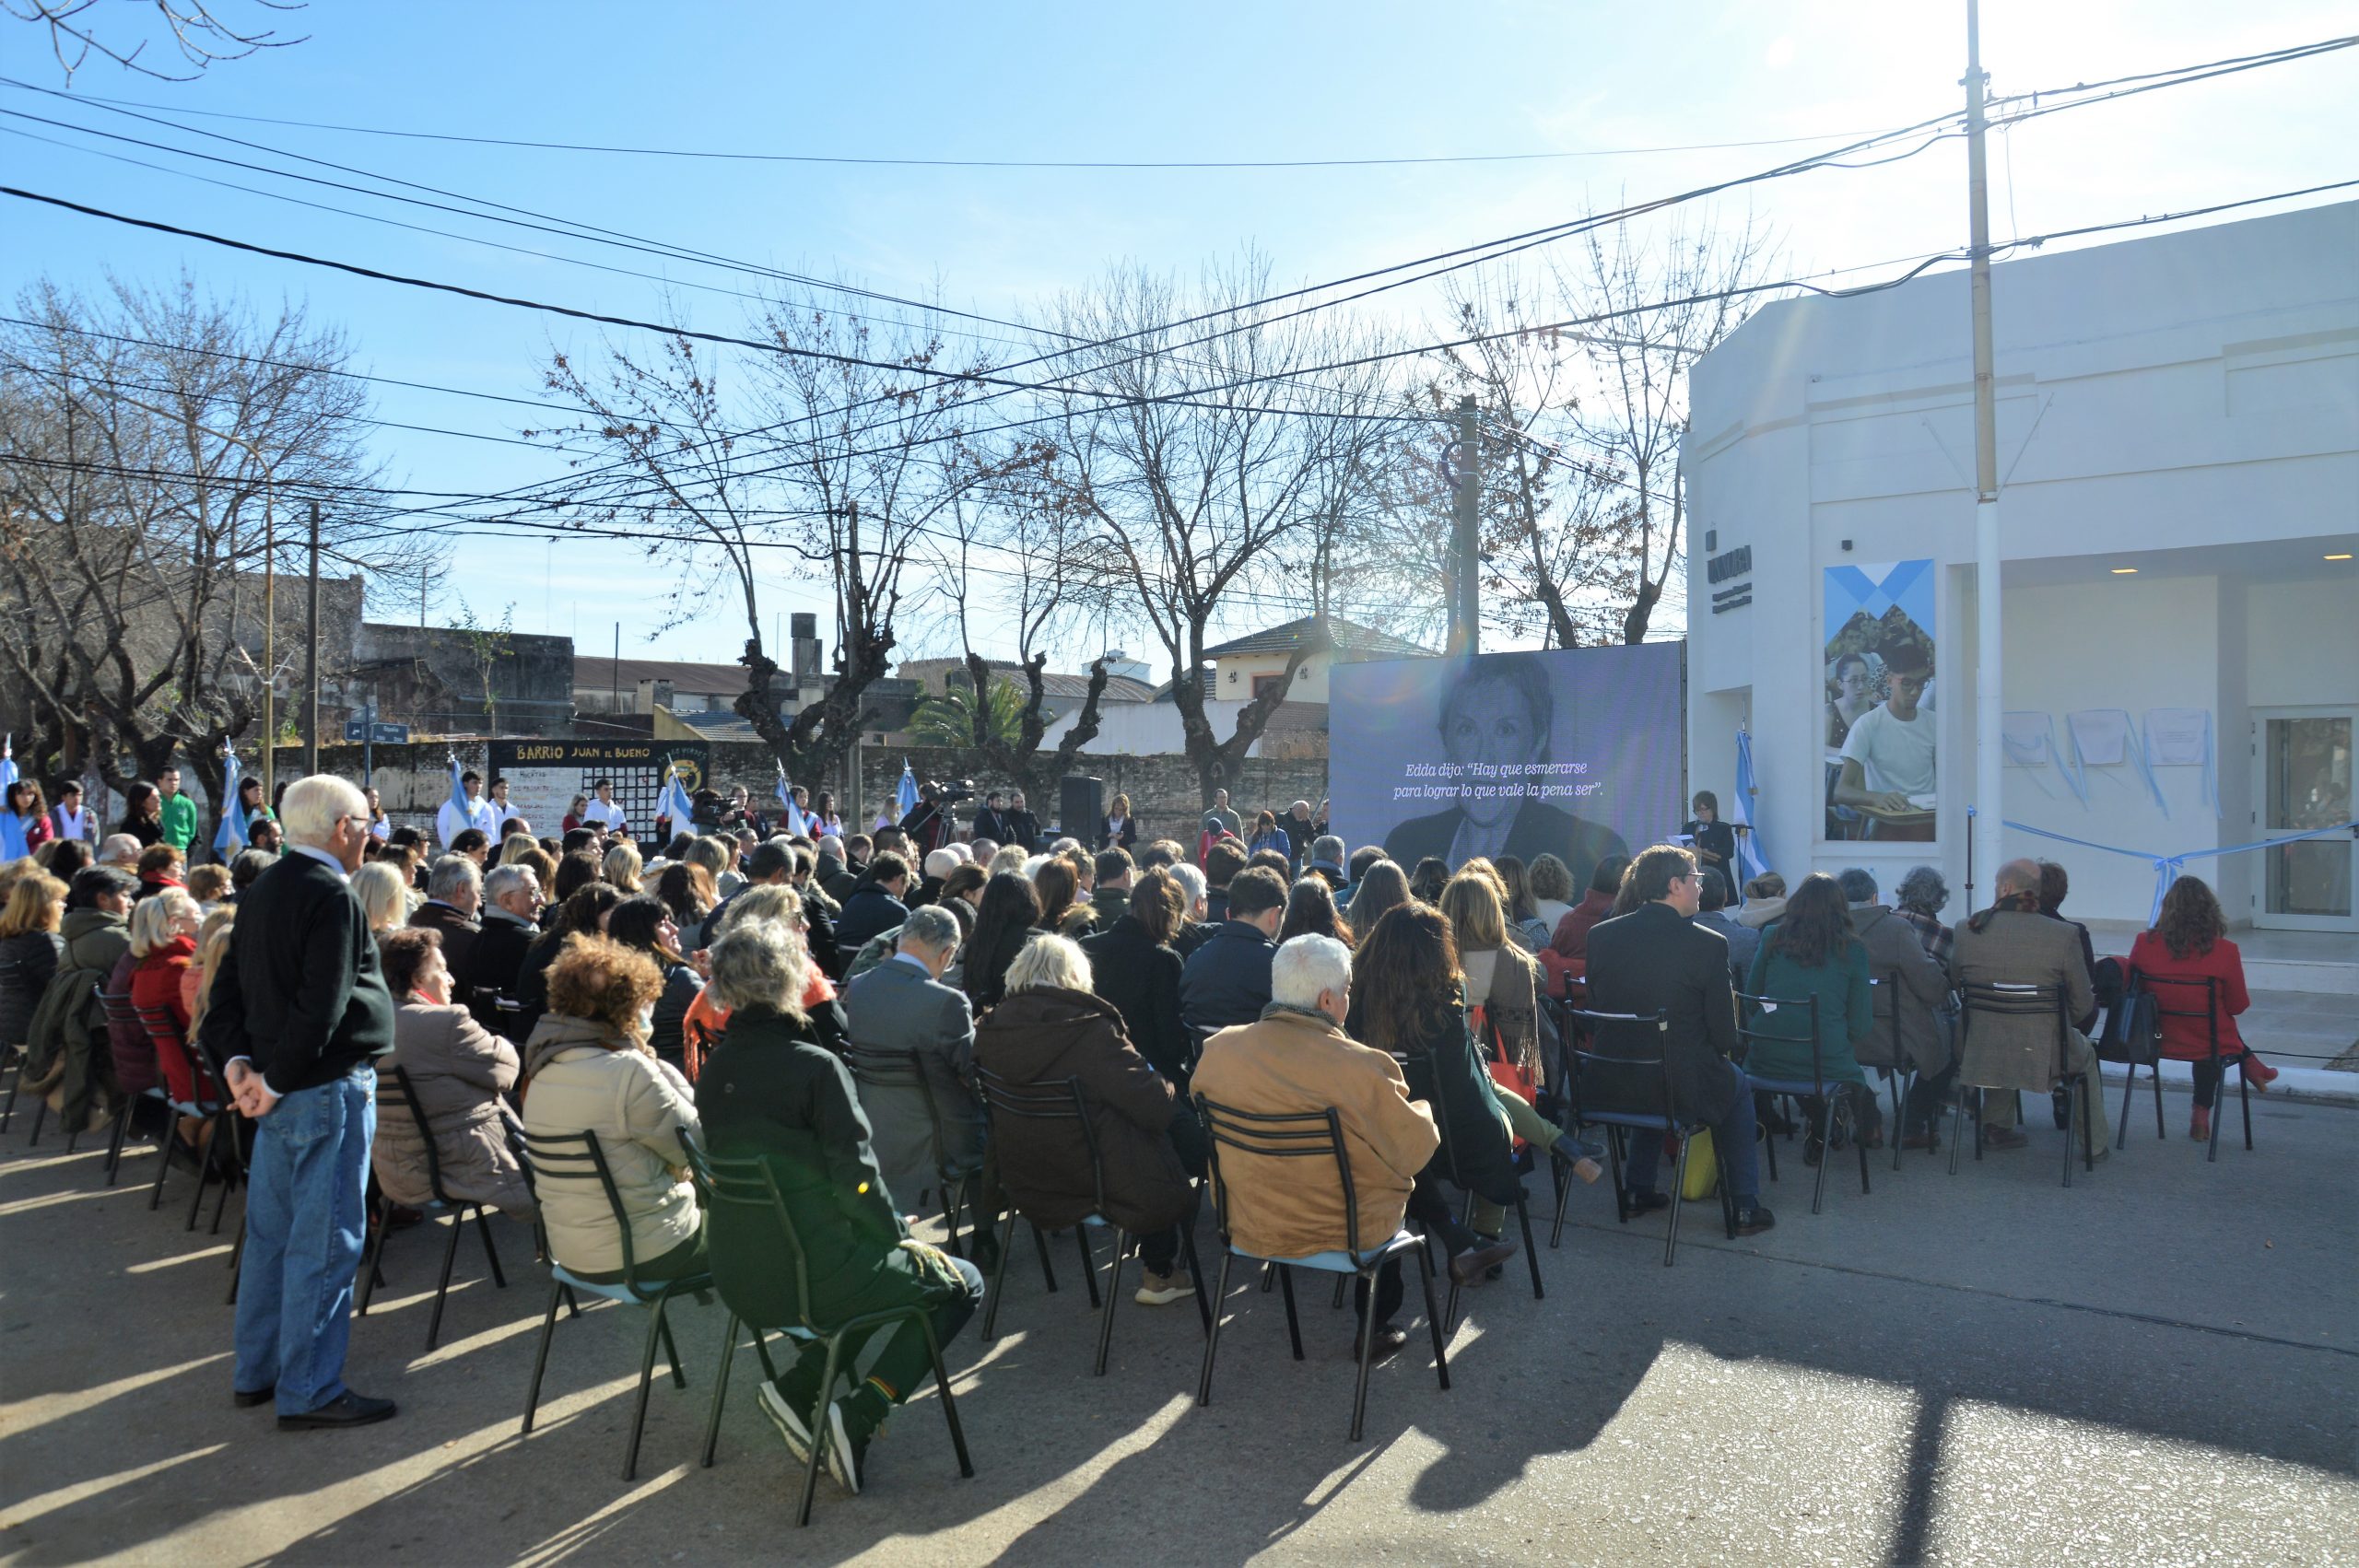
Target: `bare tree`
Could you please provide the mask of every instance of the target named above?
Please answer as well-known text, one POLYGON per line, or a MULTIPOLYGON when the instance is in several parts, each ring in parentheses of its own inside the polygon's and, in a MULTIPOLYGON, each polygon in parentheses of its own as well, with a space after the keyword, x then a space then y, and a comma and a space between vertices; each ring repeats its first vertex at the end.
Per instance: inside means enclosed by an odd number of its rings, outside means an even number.
MULTIPOLYGON (((231 24, 218 14, 224 7, 205 0, 147 0, 160 24, 160 33, 187 69, 178 73, 145 58, 156 37, 101 32, 95 17, 100 0, 0 0, 0 7, 16 19, 46 28, 52 53, 68 83, 93 53, 134 72, 164 80, 188 81, 216 63, 244 58, 266 48, 283 48, 306 41, 302 38, 280 38, 276 29, 231 24)), ((307 6, 286 0, 252 0, 264 12, 292 12, 307 6)), ((132 10, 132 6, 110 5, 111 13, 132 10)))
POLYGON ((1311 369, 1353 357, 1356 329, 1326 314, 1280 321, 1240 312, 1220 335, 1192 345, 1169 322, 1200 308, 1235 305, 1267 293, 1267 264, 1251 256, 1203 275, 1198 300, 1185 301, 1173 283, 1135 267, 1115 269, 1095 290, 1064 299, 1053 322, 1067 347, 1059 361, 1066 390, 1046 394, 1062 413, 1058 472, 1076 509, 1094 525, 1075 545, 1075 565, 1144 621, 1168 661, 1186 748, 1205 793, 1229 786, 1306 660, 1321 650, 1322 638, 1307 636, 1294 649, 1281 679, 1240 708, 1227 735, 1219 734, 1204 675, 1208 628, 1252 603, 1321 616, 1330 583, 1315 544, 1374 501, 1377 449, 1397 406, 1385 398, 1381 369, 1372 366, 1310 378, 1311 369))
POLYGON ((498 735, 496 674, 501 661, 513 661, 513 602, 504 606, 496 626, 482 623, 462 594, 455 622, 480 682, 487 734, 498 735))
MULTIPOLYGON (((266 322, 236 307, 202 297, 185 281, 154 292, 117 283, 97 305, 41 282, 19 296, 17 314, 33 324, 0 331, 0 484, 8 496, 0 546, 0 667, 28 709, 39 762, 93 770, 117 787, 154 773, 182 751, 217 800, 224 743, 246 733, 261 704, 262 608, 258 579, 275 539, 284 565, 293 557, 293 513, 314 497, 327 499, 323 544, 329 556, 414 582, 440 550, 433 539, 386 524, 358 423, 367 408, 365 383, 338 372, 349 356, 340 333, 313 326, 297 307, 266 322)), ((273 619, 289 656, 302 646, 300 595, 287 593, 273 619)))

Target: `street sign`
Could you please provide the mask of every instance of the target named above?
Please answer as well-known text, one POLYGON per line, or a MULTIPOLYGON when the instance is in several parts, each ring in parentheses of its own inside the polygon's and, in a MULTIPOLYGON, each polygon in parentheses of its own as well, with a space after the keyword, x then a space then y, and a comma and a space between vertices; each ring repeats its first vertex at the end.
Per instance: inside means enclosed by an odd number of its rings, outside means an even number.
POLYGON ((409 726, 404 724, 382 722, 371 723, 361 719, 348 719, 344 725, 344 739, 348 742, 367 742, 376 744, 405 744, 410 739, 409 726))

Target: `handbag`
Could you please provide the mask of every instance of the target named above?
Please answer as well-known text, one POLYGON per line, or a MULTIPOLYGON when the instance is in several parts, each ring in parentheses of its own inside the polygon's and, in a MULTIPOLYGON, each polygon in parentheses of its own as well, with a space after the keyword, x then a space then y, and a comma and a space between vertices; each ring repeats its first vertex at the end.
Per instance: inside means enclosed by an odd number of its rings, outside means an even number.
MULTIPOLYGON (((1532 1073, 1512 1059, 1505 1048, 1501 1034, 1480 1003, 1468 1009, 1465 1022, 1493 1082, 1531 1105, 1536 1100, 1537 1085, 1532 1073)), ((1519 1154, 1528 1144, 1520 1137, 1513 1139, 1513 1147, 1519 1154)))
POLYGON ((1715 1197, 1719 1185, 1719 1171, 1711 1133, 1708 1129, 1700 1129, 1689 1135, 1687 1161, 1681 1196, 1684 1200, 1698 1201, 1715 1197))

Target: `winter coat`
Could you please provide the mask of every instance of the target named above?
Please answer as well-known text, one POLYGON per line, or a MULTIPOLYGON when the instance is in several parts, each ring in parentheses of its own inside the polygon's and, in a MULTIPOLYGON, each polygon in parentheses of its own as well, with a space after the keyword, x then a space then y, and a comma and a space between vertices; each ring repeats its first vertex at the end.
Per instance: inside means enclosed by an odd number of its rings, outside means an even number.
POLYGON ((108 1049, 114 1088, 123 1097, 144 1094, 162 1082, 155 1044, 137 1013, 132 994, 133 977, 140 962, 127 948, 110 971, 101 992, 107 1025, 108 1049))
POLYGON ((726 1036, 706 1062, 697 1088, 706 1153, 720 1159, 762 1159, 780 1191, 803 1254, 803 1277, 812 1288, 807 1304, 799 1289, 794 1259, 769 1212, 733 1202, 715 1207, 708 1249, 716 1285, 729 1307, 746 1322, 768 1328, 795 1325, 805 1310, 822 1324, 907 1300, 921 1286, 918 1261, 898 1244, 907 1235, 898 1205, 875 1162, 868 1125, 843 1061, 810 1039, 801 1024, 772 1009, 749 1007, 734 1015, 726 1036))
POLYGON ((942 1168, 959 1173, 980 1169, 983 1154, 985 1117, 971 1084, 974 1024, 964 994, 932 978, 924 969, 897 957, 888 959, 851 981, 843 998, 855 1049, 889 1054, 876 1064, 889 1076, 900 1078, 912 1053, 926 1086, 860 1082, 855 1070, 859 1099, 870 1124, 874 1156, 891 1189, 911 1202, 924 1189, 943 1188, 942 1168), (943 1141, 936 1148, 936 1118, 943 1141))
POLYGON ((2150 930, 2138 935, 2130 955, 2130 967, 2140 977, 2167 980, 2212 980, 2212 1024, 2206 1024, 2204 988, 2189 984, 2155 984, 2146 988, 2157 1000, 2163 1055, 2177 1060, 2208 1061, 2212 1054, 2215 1026, 2217 1047, 2222 1057, 2230 1059, 2245 1047, 2235 1017, 2248 1009, 2250 999, 2237 946, 2226 938, 2216 939, 2206 951, 2182 959, 2175 956, 2158 933, 2150 930))
POLYGON ((56 932, 33 930, 0 942, 0 1047, 25 1045, 33 1016, 56 969, 65 942, 56 932))
MULTIPOLYGON (((2020 909, 1986 909, 1955 929, 1949 967, 1952 982, 1962 990, 1969 984, 2038 984, 2063 989, 2067 1019, 2081 1017, 2094 1009, 2094 986, 2082 949, 2083 936, 2072 924, 2020 909)), ((2054 1084, 2069 1049, 2052 1015, 2005 1015, 1968 1010, 1962 1014, 1959 1082, 1973 1087, 2046 1092, 2054 1084)))
POLYGON ((1554 1015, 1542 1010, 1539 1003, 1542 977, 1537 962, 1513 947, 1461 952, 1468 1005, 1483 1012, 1476 1045, 1487 1053, 1489 1032, 1495 1030, 1509 1061, 1532 1075, 1536 1088, 1554 1084, 1562 1072, 1554 1015))
POLYGON ((380 1060, 379 1118, 370 1159, 380 1185, 393 1202, 421 1208, 435 1197, 423 1138, 389 1071, 399 1068, 427 1117, 444 1195, 453 1201, 488 1203, 519 1219, 531 1220, 537 1211, 510 1136, 512 1120, 500 1096, 516 1085, 521 1062, 513 1045, 487 1032, 464 1007, 405 1000, 396 1007, 394 1051, 380 1060))
POLYGON ((1219 1032, 1208 1041, 1191 1083, 1195 1095, 1238 1112, 1271 1115, 1315 1114, 1331 1107, 1337 1112, 1356 1208, 1357 1235, 1347 1235, 1343 1187, 1331 1161, 1257 1157, 1226 1146, 1215 1148, 1226 1232, 1237 1246, 1258 1257, 1300 1258, 1350 1245, 1367 1250, 1385 1245, 1399 1231, 1412 1185, 1439 1147, 1439 1136, 1427 1106, 1414 1101, 1392 1057, 1356 1043, 1331 1021, 1273 1005, 1265 1018, 1219 1032))
POLYGON ((1172 947, 1153 942, 1141 921, 1126 914, 1081 943, 1091 962, 1094 990, 1119 1012, 1130 1041, 1157 1071, 1183 1085, 1190 1069, 1190 1039, 1181 1013, 1180 995, 1182 959, 1172 947))
POLYGON ((663 977, 663 987, 653 1005, 650 1044, 658 1058, 684 1074, 683 1028, 687 1011, 703 990, 703 983, 690 965, 656 960, 663 977))
POLYGON ((1929 1078, 1944 1071, 1953 1058, 1948 1005, 1951 994, 1946 973, 1926 952, 1917 927, 1884 904, 1855 905, 1850 915, 1853 930, 1865 948, 1872 987, 1872 999, 1880 1014, 1875 1031, 1857 1047, 1857 1055, 1862 1064, 1911 1070, 1929 1078), (1897 1015, 1897 1061, 1894 1060, 1895 1012, 1897 1015))
MULTIPOLYGON (((677 1071, 591 1021, 552 1012, 543 1014, 524 1051, 528 1078, 522 1124, 535 1136, 595 1132, 629 1223, 634 1262, 648 1263, 689 1241, 700 1223, 679 1133, 696 1134, 699 1122, 687 1083, 677 1071)), ((610 1205, 594 1179, 543 1180, 539 1196, 551 1256, 574 1271, 617 1272, 623 1268, 622 1247, 610 1205)))
MULTIPOLYGON (((1442 1140, 1430 1163, 1433 1174, 1454 1181, 1495 1202, 1510 1205, 1520 1192, 1510 1130, 1492 1092, 1488 1071, 1479 1057, 1457 995, 1419 1022, 1414 1039, 1394 1039, 1391 1049, 1412 1100, 1425 1102, 1442 1133, 1442 1140)), ((1344 1031, 1356 1039, 1367 1038, 1365 1010, 1355 1004, 1344 1031)))
POLYGON ((112 1068, 105 1011, 100 993, 116 965, 129 951, 128 925, 122 917, 88 907, 66 911, 61 928, 63 946, 56 968, 28 1029, 28 1071, 33 1082, 59 1082, 61 1124, 71 1132, 88 1127, 94 1099, 111 1086, 112 1068))
POLYGON ((1221 1028, 1256 1022, 1272 996, 1272 962, 1276 950, 1260 930, 1242 920, 1224 920, 1212 937, 1184 962, 1180 990, 1185 1021, 1190 1027, 1206 1033, 1221 1028))
POLYGON ((855 951, 880 932, 902 926, 909 915, 908 907, 883 887, 871 883, 861 887, 844 901, 843 918, 835 926, 834 936, 837 952, 855 951))
POLYGON ((468 1003, 479 1023, 515 1044, 529 1035, 529 1027, 521 1024, 517 1002, 518 981, 527 949, 540 933, 534 926, 495 907, 487 909, 480 930, 472 944, 467 972, 452 972, 458 988, 453 1000, 468 1003))
MULTIPOLYGON (((409 928, 437 931, 445 965, 456 985, 472 973, 473 950, 483 930, 476 919, 447 903, 429 900, 418 906, 406 921, 409 928)), ((456 993, 454 999, 464 1004, 470 1000, 464 990, 456 993)))
POLYGON ((1747 1028, 1753 1035, 1743 1065, 1749 1078, 1785 1081, 1813 1081, 1810 997, 1817 998, 1818 1070, 1825 1082, 1866 1083, 1855 1050, 1874 1030, 1866 948, 1857 938, 1846 938, 1828 963, 1809 967, 1777 948, 1782 922, 1766 927, 1748 977, 1747 994, 1772 998, 1781 1004, 1773 1010, 1751 1004, 1747 1028))
POLYGON ((1100 1157, 1097 1173, 1091 1167, 1088 1133, 1074 1120, 994 1116, 992 1123, 1001 1180, 1009 1201, 1034 1223, 1051 1229, 1073 1225, 1094 1211, 1135 1235, 1175 1224, 1187 1211, 1191 1188, 1169 1133, 1178 1106, 1172 1085, 1133 1047, 1115 1006, 1088 993, 1057 988, 1012 992, 978 1027, 975 1049, 976 1064, 1015 1087, 1048 1088, 1076 1079, 1100 1157))
POLYGON ((143 1016, 157 1012, 170 1017, 181 1047, 175 1051, 170 1041, 157 1042, 149 1034, 157 1065, 174 1101, 183 1104, 196 1104, 214 1099, 209 1073, 198 1072, 192 1064, 188 1041, 192 1013, 182 981, 193 965, 196 942, 193 936, 176 936, 137 962, 130 980, 131 1001, 143 1016))

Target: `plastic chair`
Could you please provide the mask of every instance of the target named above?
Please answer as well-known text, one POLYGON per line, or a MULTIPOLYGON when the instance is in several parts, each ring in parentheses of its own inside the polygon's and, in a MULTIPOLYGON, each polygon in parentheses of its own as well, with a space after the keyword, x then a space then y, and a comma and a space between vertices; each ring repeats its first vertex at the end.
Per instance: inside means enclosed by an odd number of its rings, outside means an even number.
POLYGON ((632 1418, 627 1435, 623 1480, 633 1480, 651 1383, 655 1349, 661 1340, 675 1387, 687 1387, 665 1312, 675 1296, 710 1291, 713 1281, 708 1270, 669 1280, 643 1281, 639 1278, 628 1218, 596 1134, 591 1130, 568 1134, 536 1134, 528 1130, 523 1134, 525 1164, 534 1174, 536 1192, 546 1194, 551 1184, 596 1182, 618 1231, 625 1279, 619 1283, 591 1282, 572 1273, 551 1256, 552 1287, 542 1328, 522 1432, 531 1433, 559 1304, 572 1292, 590 1294, 628 1305, 651 1308, 632 1418))
MULTIPOLYGON (((2231 1063, 2241 1064, 2248 1050, 2224 1055, 2221 1048, 2219 1002, 2216 980, 2210 977, 2189 978, 2146 975, 2132 969, 2131 985, 2148 987, 2175 987, 2201 991, 2201 1007, 2175 1008, 2165 1004, 2165 993, 2153 990, 2157 1019, 2174 1017, 2204 1019, 2209 1050, 2208 1063, 2215 1076, 2215 1108, 2224 1084, 2226 1069, 2231 1063)), ((2253 1150, 2249 1082, 2240 1070, 2238 1082, 2245 1145, 2248 1153, 2253 1150)), ((2214 1115, 2208 1141, 2207 1163, 2216 1162, 2219 1139, 2219 1118, 2214 1115)), ((2158 1137, 2164 1134, 2158 1080, 2155 1088, 2158 1137)), ((2156 1045, 2159 1051, 2159 1022, 2156 1045)))
POLYGON ((913 1091, 921 1097, 928 1120, 937 1190, 943 1197, 949 1251, 966 1256, 958 1223, 961 1212, 970 1213, 978 1229, 989 1223, 979 1211, 981 1165, 957 1169, 949 1156, 949 1143, 939 1103, 921 1054, 914 1050, 893 1050, 851 1045, 843 1052, 844 1061, 860 1089, 906 1093, 913 1091))
MULTIPOLYGON (((1135 1239, 1127 1230, 1104 1218, 1104 1164, 1085 1092, 1077 1077, 1020 1085, 978 1067, 976 1079, 982 1093, 994 1145, 1003 1151, 1014 1141, 1027 1141, 1026 1123, 1077 1122, 1088 1153, 1093 1200, 1089 1211, 1073 1227, 1083 1257, 1091 1305, 1101 1313, 1093 1373, 1103 1376, 1109 1356, 1111 1325, 1121 1294, 1122 1264, 1135 1239), (1114 1229, 1115 1236, 1107 1291, 1101 1303, 1097 1283, 1095 1258, 1086 1234, 1091 1227, 1114 1229)), ((982 1339, 994 1338, 997 1314, 1019 1208, 1011 1200, 985 1313, 982 1339)), ((1191 1226, 1181 1225, 1181 1246, 1193 1281, 1207 1336, 1213 1329, 1212 1308, 1204 1297, 1203 1280, 1191 1226)), ((1036 1244, 1040 1235, 1034 1222, 1036 1244)))
MULTIPOLYGON (((1240 1258, 1273 1268, 1283 1291, 1294 1360, 1304 1360, 1291 1271, 1297 1267, 1357 1277, 1373 1298, 1378 1275, 1385 1264, 1408 1253, 1417 1258, 1440 1390, 1450 1388, 1442 1319, 1435 1303, 1433 1266, 1421 1236, 1403 1228, 1372 1250, 1355 1248, 1360 1231, 1356 1191, 1344 1142, 1340 1116, 1333 1107, 1289 1114, 1251 1113, 1218 1104, 1199 1094, 1193 1099, 1207 1133, 1217 1229, 1224 1250, 1216 1292, 1225 1307, 1232 1262, 1240 1258), (1344 1209, 1344 1232, 1338 1248, 1301 1256, 1273 1257, 1249 1251, 1237 1245, 1230 1222, 1230 1185, 1223 1171, 1223 1148, 1230 1151, 1229 1160, 1332 1160, 1344 1209)), ((1349 1442, 1362 1439, 1375 1316, 1371 1309, 1361 1325, 1349 1442)), ((1212 1312, 1198 1393, 1199 1407, 1208 1407, 1223 1314, 1217 1307, 1212 1312)), ((1280 1167, 1270 1178, 1281 1187, 1300 1185, 1291 1167, 1280 1167)))
MULTIPOLYGON (((1808 1008, 1811 1072, 1809 1078, 1776 1079, 1747 1074, 1753 1090, 1757 1095, 1818 1100, 1820 1106, 1817 1134, 1821 1145, 1811 1212, 1823 1212, 1823 1201, 1837 1119, 1854 1123, 1846 1083, 1825 1077, 1819 1000, 1815 995, 1801 1000, 1769 998, 1739 992, 1735 996, 1739 1017, 1738 1038, 1748 1053, 1755 1042, 1770 1039, 1790 1044, 1791 1036, 1775 1034, 1743 1023, 1749 1010, 1755 1019, 1782 1008, 1808 1008)), ((1870 1165, 1867 1148, 1854 1124, 1851 1136, 1858 1152, 1863 1196, 1870 1192, 1870 1165)), ((1778 1180, 1775 1138, 1764 1138, 1770 1180, 1778 1180)))
MULTIPOLYGON (((730 1316, 708 1422, 700 1466, 712 1466, 739 1330, 751 1326, 766 1377, 774 1382, 778 1375, 767 1350, 766 1334, 774 1329, 798 1340, 824 1342, 827 1359, 815 1409, 827 1410, 839 1375, 851 1378, 853 1369, 841 1352, 847 1339, 886 1325, 915 1323, 925 1337, 943 1409, 963 1479, 975 1474, 931 1314, 919 1303, 828 1322, 811 1316, 809 1265, 792 1215, 768 1159, 710 1156, 685 1133, 681 1138, 693 1174, 712 1210, 733 1205, 764 1215, 776 1228, 776 1246, 791 1262, 801 1312, 792 1323, 748 1325, 733 1310, 730 1316)), ((817 1474, 832 1434, 825 1420, 815 1422, 810 1456, 805 1465, 797 1514, 798 1527, 807 1526, 813 1506, 817 1474)))
MULTIPOLYGON (((436 1347, 460 1239, 470 1215, 475 1220, 496 1288, 504 1289, 506 1282, 488 1221, 489 1206, 475 1200, 452 1198, 444 1188, 438 1150, 423 1107, 405 1070, 397 1066, 379 1071, 377 1092, 379 1119, 381 1124, 389 1106, 397 1107, 410 1117, 424 1148, 431 1198, 426 1206, 428 1211, 451 1217, 439 1282, 429 1318, 426 1348, 430 1353, 436 1347)), ((371 1240, 363 1265, 356 1316, 366 1316, 381 1275, 380 1262, 388 1232, 391 1199, 380 1201, 371 1240)))
MULTIPOLYGON (((1622 1014, 1564 1007, 1558 1016, 1567 1039, 1596 1037, 1611 1030, 1631 1039, 1626 1055, 1576 1048, 1569 1054, 1573 1069, 1568 1098, 1575 1125, 1597 1125, 1608 1129, 1610 1165, 1619 1223, 1631 1219, 1623 1172, 1625 1142, 1631 1133, 1680 1135, 1668 1221, 1664 1266, 1673 1265, 1690 1150, 1695 1133, 1708 1129, 1702 1121, 1680 1115, 1675 1106, 1664 1051, 1669 1028, 1666 1011, 1649 1014, 1622 1014), (1590 1103, 1600 1079, 1612 1081, 1622 1104, 1659 1102, 1660 1112, 1599 1108, 1590 1103)), ((1736 1238, 1735 1211, 1723 1164, 1718 1188, 1728 1239, 1736 1238)))
MULTIPOLYGON (((1968 1042, 1976 1017, 2048 1017, 2054 1021, 2056 1037, 2052 1081, 2077 1097, 2083 1159, 2087 1170, 2094 1172, 2093 1120, 2089 1103, 2092 1088, 2088 1073, 2066 1071, 2066 1041, 2072 1028, 2067 996, 2063 985, 1967 982, 1961 989, 1961 1055, 1968 1042)), ((1952 1176, 1959 1169, 1960 1149, 1954 1141, 1961 1137, 1967 1096, 1963 1084, 1953 1120, 1952 1176)), ((1970 1086, 1975 1106, 1975 1158, 1981 1161, 1985 1087, 1970 1086)), ((2062 1186, 2072 1185, 2072 1140, 2068 1131, 2064 1151, 2062 1186)))

